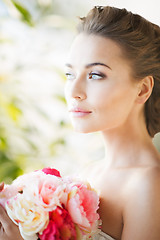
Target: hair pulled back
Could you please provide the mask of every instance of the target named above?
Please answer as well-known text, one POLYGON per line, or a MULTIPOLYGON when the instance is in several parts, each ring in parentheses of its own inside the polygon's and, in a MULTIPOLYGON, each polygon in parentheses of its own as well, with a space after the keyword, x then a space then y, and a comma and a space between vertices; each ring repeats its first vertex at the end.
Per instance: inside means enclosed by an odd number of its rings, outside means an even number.
POLYGON ((142 79, 147 76, 153 76, 154 80, 154 86, 151 95, 145 104, 145 115, 147 130, 152 138, 156 133, 160 132, 160 27, 148 21, 144 18, 137 14, 130 12, 125 9, 121 9, 107 6, 103 7, 101 6, 97 6, 90 11, 86 17, 82 18, 80 23, 78 26, 78 31, 79 33, 83 32, 88 34, 92 34, 101 36, 106 37, 117 42, 122 49, 124 53, 124 57, 130 61, 132 68, 132 74, 135 79, 142 79))

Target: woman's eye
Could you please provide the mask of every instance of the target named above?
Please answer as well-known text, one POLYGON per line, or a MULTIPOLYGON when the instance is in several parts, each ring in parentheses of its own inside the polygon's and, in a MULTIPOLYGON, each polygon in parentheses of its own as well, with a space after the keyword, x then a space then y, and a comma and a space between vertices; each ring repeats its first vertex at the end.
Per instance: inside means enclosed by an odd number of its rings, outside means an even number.
POLYGON ((97 73, 92 72, 90 73, 89 73, 88 77, 90 78, 88 79, 98 80, 102 79, 106 76, 103 74, 97 73))
POLYGON ((65 73, 65 75, 68 81, 69 80, 73 80, 75 78, 74 74, 70 73, 66 72, 68 73, 65 73))

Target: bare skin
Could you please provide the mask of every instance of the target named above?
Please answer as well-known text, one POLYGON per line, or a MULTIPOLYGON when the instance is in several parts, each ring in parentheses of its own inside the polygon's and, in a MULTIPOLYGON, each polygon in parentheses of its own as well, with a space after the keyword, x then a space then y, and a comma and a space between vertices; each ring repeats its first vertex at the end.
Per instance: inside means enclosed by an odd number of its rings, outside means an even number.
POLYGON ((147 131, 144 116, 144 105, 151 94, 154 82, 152 76, 147 76, 143 79, 137 80, 133 79, 131 66, 128 61, 124 58, 120 47, 114 41, 100 36, 80 34, 75 40, 72 46, 68 59, 66 74, 68 79, 66 85, 65 93, 72 123, 76 131, 85 133, 101 131, 104 139, 106 154, 105 159, 89 166, 84 170, 83 174, 99 192, 101 201, 99 212, 103 223, 102 230, 117 240, 160 240, 160 229, 159 227, 160 219, 160 155, 152 144, 152 140, 147 131), (70 110, 75 108, 89 113, 84 115, 80 115, 70 110))
MULTIPOLYGON (((157 220, 158 220, 160 216, 158 216, 160 196, 159 192, 160 176, 160 163, 155 163, 148 165, 119 167, 104 167, 104 161, 100 162, 88 167, 85 176, 85 170, 83 176, 84 177, 86 176, 87 180, 91 182, 93 187, 99 191, 100 195, 100 206, 99 213, 103 222, 102 227, 102 231, 108 234, 114 238, 118 240, 123 239, 159 239, 159 231, 154 235, 154 229, 157 223, 157 230, 159 225, 157 220)), ((157 158, 158 162, 160 160, 157 158)))
MULTIPOLYGON (((104 160, 90 166, 84 171, 84 175, 100 193, 101 202, 99 211, 103 222, 102 227, 103 231, 118 240, 160 240, 160 227, 159 229, 160 218, 160 157, 152 143, 152 140, 147 131, 144 116, 144 105, 151 94, 153 86, 153 80, 152 76, 147 76, 143 79, 136 81, 132 76, 132 70, 130 65, 124 57, 120 47, 113 41, 106 38, 90 35, 82 35, 78 36, 72 46, 69 56, 67 66, 67 82, 65 92, 72 123, 76 131, 85 133, 101 131, 104 138, 104 142, 106 151, 106 156, 104 160)), ((0 239, 11 240, 14 233, 14 239, 21 240, 21 239, 16 231, 17 227, 12 224, 4 211, 2 209, 0 220, 5 233, 0 239), (5 228, 9 222, 11 228, 5 228)))

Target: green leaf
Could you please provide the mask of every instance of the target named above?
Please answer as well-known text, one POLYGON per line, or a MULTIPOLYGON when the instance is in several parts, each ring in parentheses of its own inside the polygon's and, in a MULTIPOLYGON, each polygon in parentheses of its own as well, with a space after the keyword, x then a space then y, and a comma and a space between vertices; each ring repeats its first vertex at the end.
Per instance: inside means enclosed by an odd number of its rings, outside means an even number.
POLYGON ((10 117, 14 122, 18 122, 20 116, 22 116, 22 111, 16 106, 12 103, 9 103, 6 108, 9 116, 10 116, 10 117))
POLYGON ((7 183, 11 182, 13 180, 23 173, 22 169, 15 163, 13 162, 6 162, 3 164, 1 164, 0 173, 0 182, 3 181, 5 181, 7 183))
POLYGON ((2 135, 0 138, 0 150, 6 150, 7 146, 7 141, 2 135))
POLYGON ((5 151, 0 151, 0 165, 2 166, 3 163, 10 162, 11 161, 9 157, 7 156, 7 152, 5 151))
POLYGON ((11 0, 13 4, 19 12, 21 14, 22 20, 28 24, 28 25, 33 26, 34 26, 34 25, 31 14, 30 14, 28 10, 19 3, 17 1, 13 0, 11 0))

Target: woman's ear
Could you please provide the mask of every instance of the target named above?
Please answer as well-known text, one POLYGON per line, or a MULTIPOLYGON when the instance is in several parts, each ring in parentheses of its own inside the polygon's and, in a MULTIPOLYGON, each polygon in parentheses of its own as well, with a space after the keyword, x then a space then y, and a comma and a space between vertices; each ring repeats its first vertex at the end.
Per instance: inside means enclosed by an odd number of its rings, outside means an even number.
POLYGON ((139 85, 139 90, 138 95, 136 101, 136 102, 140 104, 144 104, 147 101, 151 94, 153 89, 154 84, 154 80, 152 76, 148 76, 143 79, 141 81, 139 85))

